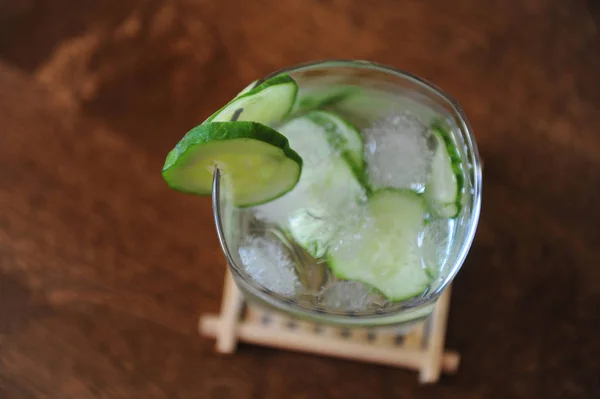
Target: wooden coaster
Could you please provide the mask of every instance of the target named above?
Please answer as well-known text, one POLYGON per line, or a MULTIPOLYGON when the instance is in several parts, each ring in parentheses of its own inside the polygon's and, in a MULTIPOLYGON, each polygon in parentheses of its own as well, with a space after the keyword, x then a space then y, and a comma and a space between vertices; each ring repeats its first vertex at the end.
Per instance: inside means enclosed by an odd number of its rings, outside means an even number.
POLYGON ((225 281, 221 311, 219 315, 202 315, 198 326, 201 335, 216 338, 216 351, 226 354, 235 353, 237 341, 270 347, 354 360, 410 369, 419 371, 419 382, 424 383, 433 383, 438 381, 441 372, 455 373, 459 363, 459 353, 444 350, 445 333, 450 301, 450 287, 447 288, 439 299, 430 317, 403 336, 398 336, 393 330, 360 328, 342 328, 323 325, 293 318, 277 312, 268 311, 245 302, 228 269, 225 281))

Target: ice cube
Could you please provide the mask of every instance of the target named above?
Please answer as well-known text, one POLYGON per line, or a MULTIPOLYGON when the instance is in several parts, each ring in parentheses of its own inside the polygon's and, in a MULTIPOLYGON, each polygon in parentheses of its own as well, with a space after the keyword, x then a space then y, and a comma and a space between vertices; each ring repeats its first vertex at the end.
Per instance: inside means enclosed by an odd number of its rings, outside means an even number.
POLYGON ((295 266, 286 249, 281 242, 261 237, 250 236, 246 238, 244 244, 239 248, 239 252, 242 263, 247 273, 258 283, 264 287, 274 292, 287 297, 294 296, 300 287, 300 283, 295 271, 295 266))
POLYGON ((425 186, 432 154, 427 144, 427 129, 417 118, 407 112, 383 118, 375 121, 371 127, 364 130, 365 142, 365 156, 368 167, 368 176, 374 187, 390 187, 423 191, 425 186))
POLYGON ((338 281, 329 285, 321 295, 321 304, 326 307, 348 311, 353 311, 364 310, 372 308, 379 308, 383 306, 385 301, 380 295, 374 292, 362 283, 355 281, 338 281))

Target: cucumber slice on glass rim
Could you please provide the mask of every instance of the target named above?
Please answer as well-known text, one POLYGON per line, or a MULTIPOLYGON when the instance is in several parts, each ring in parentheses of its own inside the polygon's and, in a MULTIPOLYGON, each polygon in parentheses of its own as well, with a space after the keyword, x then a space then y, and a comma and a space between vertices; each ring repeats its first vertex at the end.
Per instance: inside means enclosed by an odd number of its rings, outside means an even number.
POLYGON ((213 174, 217 167, 227 179, 230 185, 234 206, 246 207, 264 203, 279 197, 293 189, 299 180, 302 166, 302 158, 290 148, 287 138, 276 131, 260 123, 254 122, 213 122, 202 124, 190 130, 167 156, 162 172, 163 177, 172 189, 197 195, 211 195, 213 174))
POLYGON ((270 125, 280 121, 287 116, 295 103, 298 90, 298 86, 294 79, 289 76, 284 74, 273 77, 261 83, 254 87, 258 82, 253 82, 243 90, 232 100, 218 111, 209 117, 204 123, 213 122, 244 121, 250 121, 259 122, 266 125, 270 125))

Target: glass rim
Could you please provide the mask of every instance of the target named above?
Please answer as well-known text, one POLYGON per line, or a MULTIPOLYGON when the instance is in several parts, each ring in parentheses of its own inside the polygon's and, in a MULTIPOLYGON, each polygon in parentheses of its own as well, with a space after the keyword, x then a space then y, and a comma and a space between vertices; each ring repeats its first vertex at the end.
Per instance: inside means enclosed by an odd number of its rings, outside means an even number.
POLYGON ((310 69, 334 67, 351 67, 375 70, 405 79, 438 96, 448 104, 459 125, 459 129, 463 134, 466 145, 472 156, 471 172, 473 177, 471 212, 465 236, 459 252, 446 275, 436 289, 423 295, 392 303, 394 308, 359 311, 348 311, 328 308, 321 306, 303 304, 293 299, 285 297, 266 288, 254 281, 238 266, 230 252, 223 227, 220 196, 220 172, 217 167, 213 176, 212 199, 213 214, 219 242, 232 274, 257 292, 250 294, 256 296, 275 308, 331 322, 352 325, 364 324, 364 320, 371 320, 375 323, 380 319, 392 318, 402 312, 421 308, 434 302, 448 286, 461 268, 472 245, 479 221, 481 205, 482 179, 481 160, 471 125, 458 101, 436 85, 409 72, 390 66, 365 60, 328 59, 295 64, 275 71, 256 81, 255 87, 264 81, 280 74, 310 69))

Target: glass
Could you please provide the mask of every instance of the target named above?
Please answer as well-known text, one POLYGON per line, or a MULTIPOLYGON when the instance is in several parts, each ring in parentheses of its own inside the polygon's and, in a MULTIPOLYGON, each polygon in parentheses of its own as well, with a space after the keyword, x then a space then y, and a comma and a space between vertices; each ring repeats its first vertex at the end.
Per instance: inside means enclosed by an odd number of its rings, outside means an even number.
MULTIPOLYGON (((238 250, 243 239, 249 234, 247 223, 241 212, 229 205, 225 189, 219 171, 215 173, 213 191, 213 211, 219 239, 234 279, 246 299, 301 318, 307 318, 323 323, 350 326, 372 326, 409 325, 428 316, 445 288, 449 285, 461 267, 473 241, 479 217, 481 202, 481 163, 472 130, 459 104, 442 90, 420 78, 394 68, 364 61, 330 60, 299 65, 277 71, 263 78, 267 79, 286 72, 296 80, 300 88, 299 95, 306 92, 328 94, 333 99, 337 90, 346 87, 356 87, 371 95, 361 96, 362 101, 344 105, 342 100, 336 109, 360 129, 364 129, 372 121, 391 112, 407 110, 418 117, 427 119, 440 118, 448 124, 461 156, 465 177, 462 209, 453 222, 451 247, 436 279, 423 294, 404 301, 394 302, 385 307, 376 309, 347 310, 329 307, 278 294, 257 283, 246 271, 242 265, 238 250)), ((310 103, 306 100, 303 106, 310 107, 310 103)))

